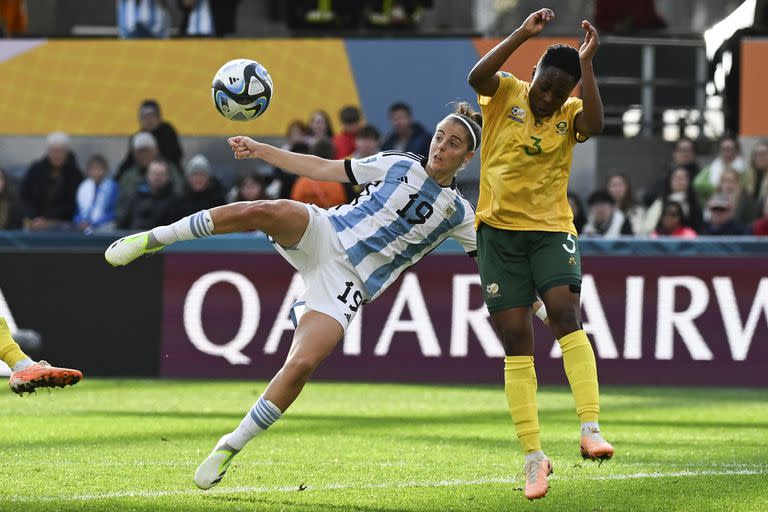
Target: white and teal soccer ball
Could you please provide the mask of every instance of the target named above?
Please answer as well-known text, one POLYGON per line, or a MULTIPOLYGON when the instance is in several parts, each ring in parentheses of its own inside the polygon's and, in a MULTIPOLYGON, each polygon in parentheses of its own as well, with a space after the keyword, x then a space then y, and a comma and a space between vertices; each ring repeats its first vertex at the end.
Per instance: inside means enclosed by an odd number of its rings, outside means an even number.
POLYGON ((273 92, 273 82, 265 67, 255 61, 247 59, 237 59, 228 62, 221 67, 214 76, 212 84, 212 98, 215 106, 219 113, 230 120, 243 121, 254 119, 264 113, 270 103, 273 92))

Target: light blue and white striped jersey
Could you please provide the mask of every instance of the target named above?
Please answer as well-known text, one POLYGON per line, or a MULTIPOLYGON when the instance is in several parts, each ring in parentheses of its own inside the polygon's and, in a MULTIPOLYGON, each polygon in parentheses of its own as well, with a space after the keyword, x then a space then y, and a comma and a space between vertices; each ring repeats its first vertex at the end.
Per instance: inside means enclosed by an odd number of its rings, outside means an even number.
POLYGON ((352 183, 366 185, 360 196, 351 203, 328 210, 331 221, 353 265, 361 278, 369 301, 375 299, 407 268, 411 266, 450 236, 457 240, 471 257, 476 255, 476 242, 473 207, 459 192, 453 183, 450 187, 442 187, 427 174, 421 156, 411 153, 387 151, 362 159, 345 160, 347 175, 352 183))
POLYGON ((169 16, 164 3, 153 0, 116 0, 118 32, 121 38, 146 37, 167 38, 169 34, 169 16))

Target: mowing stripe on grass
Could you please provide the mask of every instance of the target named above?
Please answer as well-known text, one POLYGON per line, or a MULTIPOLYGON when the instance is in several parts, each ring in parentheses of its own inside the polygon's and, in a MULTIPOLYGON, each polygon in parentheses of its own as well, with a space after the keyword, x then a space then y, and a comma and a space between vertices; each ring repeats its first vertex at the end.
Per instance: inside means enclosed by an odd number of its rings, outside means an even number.
MULTIPOLYGON (((227 488, 216 488, 206 491, 190 489, 159 491, 127 491, 79 495, 41 496, 14 496, 2 497, 3 501, 16 502, 89 501, 122 498, 153 498, 170 496, 254 493, 278 493, 318 491, 383 489, 445 487, 497 484, 512 484, 522 481, 516 478, 485 478, 474 480, 449 480, 433 482, 394 482, 370 484, 329 484, 305 487, 301 489, 297 486, 283 486, 261 487, 246 486, 227 488)), ((768 469, 753 470, 745 469, 741 470, 713 470, 662 472, 642 472, 626 474, 599 475, 583 477, 560 477, 553 475, 550 480, 567 481, 613 480, 648 479, 678 477, 757 475, 768 475, 768 469)))

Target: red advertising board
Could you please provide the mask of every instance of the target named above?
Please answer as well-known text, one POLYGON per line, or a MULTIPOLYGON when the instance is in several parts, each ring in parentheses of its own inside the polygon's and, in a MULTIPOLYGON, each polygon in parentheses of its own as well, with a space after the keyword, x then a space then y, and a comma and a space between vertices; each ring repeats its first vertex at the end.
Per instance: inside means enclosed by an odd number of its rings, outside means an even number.
MULTIPOLYGON (((602 384, 768 386, 768 264, 760 258, 593 256, 584 258, 585 275, 582 290, 583 323, 595 347, 602 384)), ((463 255, 431 255, 407 272, 377 301, 364 305, 341 343, 315 374, 316 378, 344 380, 486 383, 501 382, 503 351, 484 307, 475 262, 463 255)), ((287 314, 292 303, 302 295, 303 281, 277 254, 178 254, 165 255, 161 374, 168 377, 268 379, 279 369, 289 349, 293 327, 287 314)), ((566 383, 557 344, 547 329, 536 320, 536 366, 539 383, 566 383)))

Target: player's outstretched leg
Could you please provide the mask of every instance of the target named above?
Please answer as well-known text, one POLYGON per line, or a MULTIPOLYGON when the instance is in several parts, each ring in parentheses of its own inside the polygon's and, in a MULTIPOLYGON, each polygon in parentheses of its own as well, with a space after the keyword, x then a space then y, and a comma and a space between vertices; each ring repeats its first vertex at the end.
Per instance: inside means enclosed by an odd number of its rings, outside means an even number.
POLYGON ((284 246, 294 246, 301 238, 308 223, 308 212, 303 204, 289 200, 276 200, 233 203, 208 210, 203 210, 179 220, 169 225, 157 227, 151 230, 123 237, 112 243, 105 252, 105 260, 113 266, 123 266, 144 255, 152 254, 175 242, 186 240, 192 240, 213 235, 260 230, 271 236, 278 243, 284 246))
POLYGON ((271 381, 264 393, 245 416, 238 427, 232 432, 222 437, 208 456, 197 469, 194 476, 194 482, 200 489, 209 489, 221 481, 233 459, 249 441, 266 430, 277 421, 298 396, 312 373, 317 367, 331 352, 343 335, 343 330, 338 321, 325 314, 309 310, 301 318, 295 332, 291 349, 284 365, 271 381))
POLYGON ((551 329, 557 338, 562 351, 564 365, 577 409, 577 414, 581 423, 580 450, 582 457, 586 459, 610 459, 614 453, 614 447, 601 436, 598 420, 599 412, 599 390, 595 354, 585 332, 581 327, 580 316, 579 294, 572 292, 568 286, 559 286, 551 289, 544 294, 551 329))
POLYGON ((18 394, 26 392, 32 392, 41 387, 62 387, 75 384, 82 379, 82 373, 78 370, 54 367, 44 361, 35 362, 26 355, 12 337, 5 318, 0 317, 0 360, 4 361, 12 370, 9 385, 12 391, 18 394))

